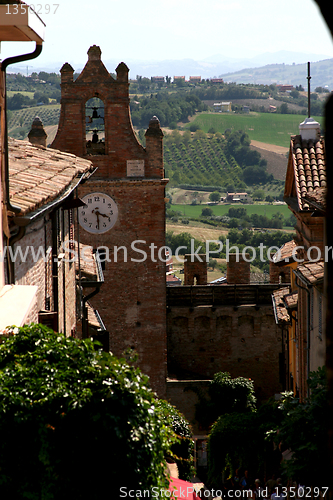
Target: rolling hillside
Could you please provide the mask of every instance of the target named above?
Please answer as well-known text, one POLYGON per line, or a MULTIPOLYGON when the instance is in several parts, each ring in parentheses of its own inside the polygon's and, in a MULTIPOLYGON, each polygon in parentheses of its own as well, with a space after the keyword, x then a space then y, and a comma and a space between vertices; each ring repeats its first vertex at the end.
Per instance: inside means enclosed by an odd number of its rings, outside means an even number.
MULTIPOLYGON (((299 124, 304 120, 305 116, 290 114, 260 113, 253 112, 246 114, 224 113, 202 113, 197 115, 193 121, 184 128, 189 128, 193 123, 199 126, 204 132, 208 132, 209 128, 214 128, 216 132, 224 133, 226 129, 237 130, 244 130, 248 135, 250 139, 279 146, 288 147, 290 143, 290 136, 299 133, 299 124)), ((323 127, 324 117, 314 117, 323 127)))
MULTIPOLYGON (((250 67, 235 72, 225 73, 220 75, 226 82, 267 84, 278 83, 297 85, 302 85, 306 89, 307 63, 299 64, 286 64, 270 64, 260 67, 250 67)), ((314 89, 319 86, 323 87, 327 86, 331 90, 333 87, 333 59, 327 59, 311 63, 311 87, 314 89)))

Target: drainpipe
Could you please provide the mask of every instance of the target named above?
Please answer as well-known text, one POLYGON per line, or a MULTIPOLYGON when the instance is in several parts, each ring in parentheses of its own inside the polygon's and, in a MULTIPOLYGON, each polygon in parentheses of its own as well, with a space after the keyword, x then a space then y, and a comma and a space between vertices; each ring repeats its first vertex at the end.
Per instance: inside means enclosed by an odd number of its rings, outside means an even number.
POLYGON ((30 53, 11 57, 5 59, 1 64, 1 70, 4 74, 4 89, 5 93, 4 106, 5 127, 4 134, 4 138, 5 166, 5 183, 4 204, 6 202, 7 210, 17 214, 21 213, 21 209, 10 204, 9 188, 9 173, 8 150, 8 140, 7 117, 6 87, 6 69, 9 65, 24 61, 30 60, 35 58, 39 56, 42 51, 42 44, 37 44, 34 51, 30 53))
MULTIPOLYGON (((298 284, 297 281, 297 274, 296 277, 295 283, 297 287, 307 292, 307 345, 307 380, 309 379, 310 369, 310 311, 310 293, 309 289, 298 284)), ((310 393, 309 386, 307 382, 307 396, 309 399, 310 393)), ((309 288, 312 288, 311 284, 310 286, 309 284, 309 288)))

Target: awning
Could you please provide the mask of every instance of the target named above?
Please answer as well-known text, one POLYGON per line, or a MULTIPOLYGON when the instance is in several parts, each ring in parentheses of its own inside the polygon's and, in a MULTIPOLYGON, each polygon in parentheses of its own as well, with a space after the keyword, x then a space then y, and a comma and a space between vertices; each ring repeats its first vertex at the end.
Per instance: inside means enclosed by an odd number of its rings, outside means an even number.
POLYGON ((200 500, 200 498, 196 495, 194 485, 191 483, 174 477, 170 477, 169 489, 173 494, 171 498, 181 499, 196 500, 200 500))

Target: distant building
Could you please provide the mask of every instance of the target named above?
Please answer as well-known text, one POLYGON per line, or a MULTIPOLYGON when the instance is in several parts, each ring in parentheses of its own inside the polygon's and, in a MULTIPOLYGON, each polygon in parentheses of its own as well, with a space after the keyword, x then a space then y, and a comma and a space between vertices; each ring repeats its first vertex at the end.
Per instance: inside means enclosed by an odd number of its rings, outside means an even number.
POLYGON ((170 273, 173 269, 173 262, 172 255, 171 257, 169 251, 167 251, 165 252, 166 260, 166 273, 170 273))
POLYGON ((185 81, 185 76, 174 76, 174 82, 177 80, 181 80, 185 81))
POLYGON ((224 201, 229 202, 241 202, 248 201, 250 200, 250 196, 246 192, 238 193, 229 193, 227 192, 226 200, 224 201))
POLYGON ((169 286, 180 286, 182 283, 181 279, 179 278, 174 274, 168 274, 166 277, 166 285, 169 286))
POLYGON ((190 76, 189 79, 190 82, 193 83, 200 83, 201 81, 201 76, 190 76))
POLYGON ((243 109, 242 107, 244 113, 249 113, 250 111, 250 107, 246 105, 243 105, 243 109))
POLYGON ((232 111, 231 106, 231 102, 222 102, 218 103, 214 103, 213 106, 215 112, 230 112, 232 111))
POLYGON ((276 85, 277 89, 281 92, 283 92, 290 91, 294 89, 294 86, 292 85, 288 85, 278 84, 280 85, 276 85))
POLYGON ((269 108, 269 112, 276 112, 277 109, 276 106, 270 105, 269 108))
POLYGON ((161 76, 153 76, 152 78, 151 76, 151 81, 154 83, 165 83, 165 77, 161 76))
POLYGON ((217 84, 224 83, 224 80, 221 78, 214 78, 209 81, 213 84, 217 84))

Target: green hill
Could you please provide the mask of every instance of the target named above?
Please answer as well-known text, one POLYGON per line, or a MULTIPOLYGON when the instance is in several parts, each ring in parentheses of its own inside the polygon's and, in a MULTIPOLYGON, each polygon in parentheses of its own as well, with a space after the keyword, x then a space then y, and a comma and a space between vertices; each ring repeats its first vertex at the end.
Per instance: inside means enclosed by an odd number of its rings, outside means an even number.
POLYGON ((273 181, 273 176, 267 173, 267 163, 258 152, 251 149, 248 135, 241 131, 227 132, 224 137, 221 133, 211 134, 205 134, 201 129, 192 135, 187 131, 181 135, 177 130, 165 136, 164 147, 164 163, 166 175, 170 180, 170 186, 176 186, 183 185, 200 187, 218 187, 225 191, 232 191, 236 189, 245 189, 248 185, 252 186, 273 181))
POLYGON ((20 139, 25 138, 30 130, 33 121, 36 116, 40 117, 44 126, 57 125, 59 121, 60 111, 60 104, 52 104, 50 105, 46 105, 30 107, 8 112, 8 132, 10 136, 20 139))
MULTIPOLYGON (((290 136, 299 133, 299 124, 306 118, 302 115, 290 114, 262 113, 251 112, 247 114, 223 113, 202 113, 196 116, 195 119, 184 127, 187 128, 194 124, 199 126, 204 132, 208 132, 212 128, 223 134, 227 129, 236 130, 242 130, 246 132, 251 140, 255 140, 269 144, 273 144, 279 146, 289 147, 290 143, 290 136)), ((324 117, 316 115, 315 119, 323 126, 324 122, 324 117)))

